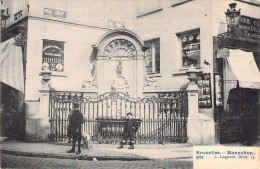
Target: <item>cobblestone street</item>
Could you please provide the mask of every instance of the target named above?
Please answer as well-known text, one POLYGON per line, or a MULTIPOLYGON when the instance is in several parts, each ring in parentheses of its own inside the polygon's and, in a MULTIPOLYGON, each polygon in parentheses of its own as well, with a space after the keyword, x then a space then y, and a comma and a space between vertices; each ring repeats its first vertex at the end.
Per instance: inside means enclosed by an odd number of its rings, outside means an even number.
POLYGON ((181 169, 192 169, 193 164, 189 161, 184 161, 162 160, 153 160, 131 161, 97 161, 75 160, 63 159, 45 158, 27 157, 19 156, 15 156, 3 154, 1 154, 1 168, 56 168, 72 168, 76 169, 76 168, 80 169, 85 168, 101 168, 112 169, 121 168, 119 169, 136 168, 140 169, 143 168, 159 168, 164 169, 168 168, 181 169))

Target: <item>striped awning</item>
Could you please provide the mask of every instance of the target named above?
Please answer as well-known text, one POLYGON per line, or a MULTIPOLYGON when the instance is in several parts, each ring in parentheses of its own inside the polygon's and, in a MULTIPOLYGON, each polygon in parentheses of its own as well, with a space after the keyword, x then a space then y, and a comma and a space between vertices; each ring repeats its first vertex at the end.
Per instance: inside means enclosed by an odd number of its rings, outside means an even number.
POLYGON ((0 81, 24 93, 24 83, 23 66, 22 47, 16 45, 16 42, 14 38, 12 38, 0 44, 0 49, 1 53, 0 58, 0 81))

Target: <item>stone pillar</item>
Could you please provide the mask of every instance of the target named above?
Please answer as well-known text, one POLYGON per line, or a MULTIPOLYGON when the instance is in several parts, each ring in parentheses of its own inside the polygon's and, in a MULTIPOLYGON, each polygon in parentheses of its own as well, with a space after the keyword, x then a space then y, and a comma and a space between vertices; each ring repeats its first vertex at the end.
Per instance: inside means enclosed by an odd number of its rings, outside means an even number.
POLYGON ((198 97, 199 89, 197 85, 193 82, 190 82, 187 89, 186 89, 188 96, 188 112, 187 127, 188 143, 193 145, 200 144, 201 144, 202 139, 201 136, 201 121, 199 118, 198 101, 198 97))
POLYGON ((202 113, 199 113, 198 97, 199 95, 199 88, 195 82, 196 80, 196 73, 198 73, 194 67, 192 67, 187 71, 188 77, 190 81, 188 85, 186 90, 188 95, 188 110, 187 129, 188 143, 194 145, 205 145, 214 144, 215 142, 215 128, 214 119, 213 119, 202 113))
POLYGON ((34 115, 26 119, 26 137, 28 142, 45 142, 49 141, 50 128, 50 124, 48 115, 49 107, 49 98, 50 86, 49 88, 50 82, 49 83, 51 72, 45 71, 40 74, 43 76, 42 81, 42 86, 40 90, 39 89, 40 95, 40 111, 34 115))

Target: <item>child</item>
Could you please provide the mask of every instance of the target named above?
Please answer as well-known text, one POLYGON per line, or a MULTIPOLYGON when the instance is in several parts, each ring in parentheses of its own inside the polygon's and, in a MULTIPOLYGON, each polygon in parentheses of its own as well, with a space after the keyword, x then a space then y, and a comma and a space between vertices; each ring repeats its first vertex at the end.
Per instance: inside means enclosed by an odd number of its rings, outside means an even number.
POLYGON ((81 112, 79 110, 79 104, 77 103, 73 103, 73 111, 70 118, 69 119, 68 131, 67 132, 68 137, 72 138, 73 140, 73 145, 71 150, 66 152, 69 153, 74 153, 75 151, 75 146, 77 140, 78 142, 78 150, 76 154, 80 154, 81 152, 80 146, 81 140, 81 125, 83 121, 83 116, 81 112))
POLYGON ((130 111, 128 114, 127 112, 127 117, 123 133, 123 140, 121 140, 120 145, 118 148, 118 149, 123 148, 123 145, 126 144, 128 139, 130 140, 129 145, 130 145, 129 149, 134 149, 134 139, 135 133, 137 130, 137 125, 136 121, 132 115, 132 114, 130 111))

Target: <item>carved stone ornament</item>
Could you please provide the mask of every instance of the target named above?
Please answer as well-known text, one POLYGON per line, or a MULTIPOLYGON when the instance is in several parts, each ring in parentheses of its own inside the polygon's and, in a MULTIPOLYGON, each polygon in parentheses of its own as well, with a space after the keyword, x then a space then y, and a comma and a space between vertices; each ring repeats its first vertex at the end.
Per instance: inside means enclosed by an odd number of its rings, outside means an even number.
POLYGON ((120 60, 118 66, 117 64, 116 73, 117 71, 117 76, 121 76, 122 74, 122 62, 120 60))
POLYGON ((96 71, 96 65, 97 61, 95 60, 94 62, 93 60, 91 74, 92 74, 92 78, 84 80, 83 79, 82 85, 82 89, 84 89, 88 88, 93 87, 93 83, 96 78, 96 73, 97 69, 96 71))
POLYGON ((53 86, 52 88, 51 77, 50 77, 52 73, 53 72, 47 71, 42 71, 41 74, 42 78, 41 81, 42 87, 40 88, 45 89, 47 89, 54 90, 53 86))
POLYGON ((145 78, 148 84, 148 85, 145 86, 145 88, 150 87, 155 88, 153 87, 158 87, 157 81, 154 77, 150 77, 147 75, 146 74, 145 78))
POLYGON ((111 84, 111 88, 112 92, 121 92, 127 94, 128 94, 129 88, 128 82, 127 81, 124 77, 120 76, 115 79, 114 80, 112 86, 111 84))
POLYGON ((121 92, 127 94, 128 94, 129 89, 129 85, 127 81, 122 75, 122 63, 120 60, 119 62, 116 69, 117 75, 118 76, 114 79, 112 84, 111 87, 112 92, 121 92))
POLYGON ((122 39, 116 39, 109 43, 104 50, 104 55, 108 57, 132 57, 137 55, 137 53, 136 49, 132 43, 126 40, 122 39))
POLYGON ((85 80, 83 80, 82 85, 82 89, 88 88, 92 87, 92 81, 89 79, 85 80))

